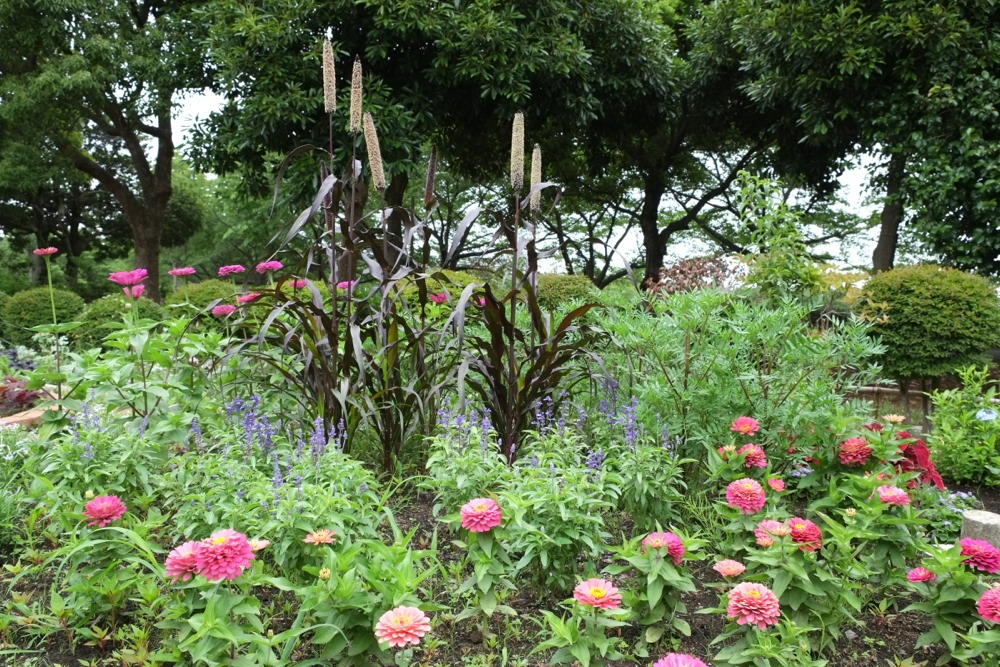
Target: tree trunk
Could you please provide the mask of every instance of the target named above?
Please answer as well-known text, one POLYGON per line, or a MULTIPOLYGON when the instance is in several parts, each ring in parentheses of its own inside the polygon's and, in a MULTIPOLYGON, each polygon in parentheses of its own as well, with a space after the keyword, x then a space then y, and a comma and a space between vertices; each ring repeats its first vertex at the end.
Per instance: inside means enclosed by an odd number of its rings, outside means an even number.
POLYGON ((666 188, 661 175, 647 173, 644 178, 643 202, 639 218, 639 222, 642 233, 646 266, 643 284, 645 286, 658 281, 666 250, 666 244, 660 233, 659 218, 659 209, 661 200, 666 188))
POLYGON ((148 276, 144 284, 146 288, 145 296, 157 302, 160 300, 160 274, 159 276, 161 240, 165 209, 140 208, 126 212, 128 222, 132 230, 136 263, 136 268, 145 268, 148 272, 148 276))
POLYGON ((899 154, 893 154, 890 158, 888 170, 888 178, 885 201, 881 215, 881 224, 879 238, 872 259, 874 272, 887 271, 893 269, 895 254, 898 243, 898 234, 903 215, 903 205, 900 197, 900 193, 905 167, 905 158, 899 154))

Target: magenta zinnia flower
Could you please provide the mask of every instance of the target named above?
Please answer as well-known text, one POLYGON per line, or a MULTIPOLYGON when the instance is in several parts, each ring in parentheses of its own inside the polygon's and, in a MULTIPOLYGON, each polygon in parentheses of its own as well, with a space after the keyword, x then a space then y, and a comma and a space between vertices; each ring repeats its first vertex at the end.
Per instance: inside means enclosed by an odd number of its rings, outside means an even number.
POLYGON ((730 483, 726 490, 727 503, 732 507, 740 509, 743 514, 752 514, 763 508, 766 503, 766 497, 763 487, 756 481, 748 478, 744 478, 730 483))
POLYGON ((218 269, 218 276, 223 277, 228 275, 242 273, 246 270, 244 266, 236 264, 238 265, 229 265, 223 266, 218 269))
POLYGON ((770 589, 760 584, 749 582, 744 582, 736 586, 729 594, 729 600, 727 610, 728 617, 736 619, 738 625, 756 625, 760 630, 778 623, 780 616, 780 607, 778 599, 770 589))
POLYGON ((245 304, 253 302, 261 297, 261 293, 247 293, 249 294, 242 295, 237 298, 237 302, 240 304, 245 304))
POLYGON ((762 448, 755 444, 750 443, 740 448, 737 453, 746 455, 745 460, 745 464, 747 468, 754 467, 766 468, 768 464, 766 455, 762 448))
POLYGON ((927 582, 935 580, 936 576, 934 572, 924 567, 916 567, 909 571, 906 578, 911 582, 927 582))
POLYGON ((259 274, 263 274, 269 271, 277 271, 283 268, 282 262, 275 260, 269 260, 257 264, 255 269, 259 274))
POLYGON ((200 547, 195 552, 195 560, 197 564, 197 572, 210 581, 227 580, 233 580, 240 576, 245 568, 255 559, 252 547, 246 536, 236 531, 229 529, 224 529, 214 533, 207 539, 202 542, 200 547))
POLYGON ((308 286, 309 282, 307 279, 291 279, 288 284, 294 289, 302 289, 308 286))
POLYGON ((822 533, 820 528, 814 523, 808 520, 797 517, 794 517, 788 521, 791 531, 791 536, 793 541, 800 544, 800 549, 812 552, 816 551, 822 547, 822 533))
POLYGON ((580 604, 601 609, 616 609, 621 605, 622 597, 617 588, 613 586, 611 582, 601 579, 593 578, 578 584, 574 590, 574 597, 580 604))
POLYGON ((231 315, 237 311, 237 307, 233 305, 229 304, 221 304, 214 307, 211 312, 213 316, 220 317, 227 317, 231 315))
POLYGON ((840 462, 845 465, 852 466, 862 466, 866 464, 874 451, 868 446, 868 442, 861 438, 850 438, 840 444, 839 453, 840 462))
POLYGON ((44 248, 40 248, 33 250, 33 254, 37 256, 49 256, 57 253, 58 249, 55 247, 46 247, 44 248))
POLYGON ((138 299, 142 297, 144 293, 145 286, 141 284, 130 287, 124 287, 123 290, 124 293, 127 298, 138 299))
POLYGON ((401 606, 384 613, 376 624, 375 635, 380 642, 387 643, 392 647, 400 647, 410 644, 417 645, 425 634, 431 630, 430 623, 424 612, 417 608, 401 606))
POLYGON ((447 294, 443 293, 439 293, 437 294, 429 294, 428 298, 435 303, 441 304, 446 303, 448 299, 447 294))
POLYGON ((198 572, 197 557, 197 552, 202 546, 202 542, 189 541, 172 550, 165 561, 165 570, 167 578, 175 582, 180 581, 188 581, 198 572))
POLYGON ((113 495, 109 496, 98 496, 86 504, 83 512, 90 520, 87 525, 103 527, 114 521, 121 519, 127 510, 127 507, 119 497, 113 495))
POLYGON ((977 609, 980 615, 986 620, 996 623, 1000 623, 1000 588, 994 587, 984 592, 977 604, 977 609))
POLYGON ((168 274, 175 277, 182 277, 196 274, 196 270, 192 267, 182 267, 180 268, 176 268, 169 271, 168 270, 168 274))
POLYGON ((336 286, 338 290, 346 290, 352 288, 357 284, 358 280, 351 280, 349 281, 344 281, 338 282, 336 286))
POLYGON ((123 286, 128 287, 138 285, 144 281, 148 276, 148 271, 144 268, 139 268, 131 271, 117 272, 109 274, 109 280, 123 286))
POLYGON ((700 659, 688 654, 671 653, 654 663, 653 667, 708 667, 708 665, 700 659))
POLYGON ((502 521, 501 507, 492 499, 488 498, 479 498, 471 500, 460 509, 462 527, 472 532, 480 533, 489 531, 493 528, 501 525, 502 521))
POLYGON ((309 534, 303 539, 304 543, 311 544, 331 544, 335 542, 337 533, 330 529, 320 529, 309 534))
POLYGON ((682 561, 685 553, 685 548, 682 539, 672 532, 655 532, 648 535, 642 542, 643 548, 652 548, 657 549, 662 548, 666 548, 675 565, 679 565, 682 561))
POLYGON ((732 423, 730 430, 745 435, 753 435, 759 430, 760 426, 759 422, 751 417, 741 416, 732 423))
POLYGON ((969 538, 961 539, 961 555, 966 557, 964 562, 970 567, 991 573, 995 573, 1000 572, 1000 551, 990 543, 986 541, 969 538))
POLYGON ((890 485, 885 485, 877 487, 877 492, 882 503, 890 505, 898 505, 902 506, 909 505, 911 501, 910 497, 906 491, 898 487, 890 485))
POLYGON ((743 564, 737 561, 728 559, 717 562, 713 567, 714 570, 724 577, 738 576, 744 572, 746 568, 743 564))

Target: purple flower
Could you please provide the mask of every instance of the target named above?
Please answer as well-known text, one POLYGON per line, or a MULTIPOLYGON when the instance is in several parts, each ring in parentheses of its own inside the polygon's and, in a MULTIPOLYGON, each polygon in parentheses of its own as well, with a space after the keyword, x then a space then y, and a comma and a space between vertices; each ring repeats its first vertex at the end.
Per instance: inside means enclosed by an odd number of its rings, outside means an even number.
POLYGON ((586 460, 586 466, 593 470, 599 470, 601 469, 606 458, 606 456, 602 450, 592 450, 589 454, 586 460))

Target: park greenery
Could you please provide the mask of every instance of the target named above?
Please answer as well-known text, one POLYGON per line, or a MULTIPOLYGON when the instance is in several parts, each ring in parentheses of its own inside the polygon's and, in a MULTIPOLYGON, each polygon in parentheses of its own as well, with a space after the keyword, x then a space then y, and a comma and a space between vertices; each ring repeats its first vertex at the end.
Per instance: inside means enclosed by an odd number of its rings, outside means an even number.
POLYGON ((0 416, 15 415, 0 431, 0 666, 30 666, 595 665, 810 667, 875 665, 995 665, 1000 653, 1000 545, 959 534, 963 514, 1000 489, 1000 425, 991 355, 1000 347, 995 178, 996 6, 975 0, 962 6, 725 0, 707 4, 662 0, 456 2, 307 0, 96 3, 92 0, 0 3, 0 416), (882 212, 868 221, 837 201, 838 176, 865 156, 882 212), (225 101, 181 140, 177 130, 184 99, 209 89, 225 101), (851 266, 830 244, 850 245, 878 226, 871 265, 851 266))

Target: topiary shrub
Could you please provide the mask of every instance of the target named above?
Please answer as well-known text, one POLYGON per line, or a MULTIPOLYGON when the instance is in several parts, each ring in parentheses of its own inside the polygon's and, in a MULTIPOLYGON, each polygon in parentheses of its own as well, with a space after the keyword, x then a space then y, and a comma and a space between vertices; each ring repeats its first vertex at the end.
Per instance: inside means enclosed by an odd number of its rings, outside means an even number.
POLYGON ((545 310, 554 310, 570 302, 593 301, 597 296, 597 291, 592 281, 585 276, 549 273, 542 273, 538 275, 538 295, 539 305, 545 310))
MULTIPOLYGON (((436 278, 428 278, 426 282, 428 294, 441 294, 447 292, 450 296, 449 302, 453 302, 459 298, 463 290, 470 284, 474 283, 482 285, 484 281, 469 273, 461 271, 450 270, 430 269, 429 272, 443 274, 447 279, 442 281, 436 278)), ((402 294, 411 310, 419 307, 419 292, 415 281, 410 281, 403 287, 402 294)))
MULTIPOLYGON (((132 301, 128 300, 121 294, 111 294, 96 300, 86 306, 79 319, 81 326, 73 332, 76 336, 80 347, 84 349, 100 346, 102 341, 113 329, 103 325, 110 323, 121 323, 132 311, 132 301)), ((139 298, 138 303, 138 311, 140 319, 161 320, 166 317, 166 309, 147 298, 139 298)))
MULTIPOLYGON (((4 306, 3 313, 5 324, 5 336, 15 345, 30 345, 33 332, 27 329, 44 324, 52 324, 52 308, 48 287, 40 287, 19 292, 11 296, 4 306)), ((85 302, 79 295, 67 290, 55 289, 53 293, 57 320, 61 323, 74 321, 84 308, 85 302)))
POLYGON ((214 301, 221 299, 221 302, 235 304, 235 300, 238 289, 233 283, 215 279, 210 279, 186 285, 172 293, 166 300, 166 305, 189 305, 194 311, 201 311, 214 301))
POLYGON ((995 286, 987 279, 956 270, 930 265, 919 265, 895 269, 872 277, 865 286, 860 300, 862 317, 873 323, 871 332, 880 337, 887 349, 880 359, 885 376, 899 380, 938 378, 961 367, 986 362, 986 352, 1000 344, 1000 307, 995 286))

